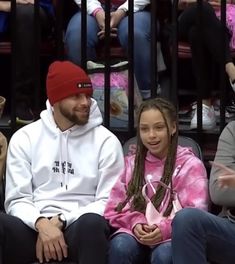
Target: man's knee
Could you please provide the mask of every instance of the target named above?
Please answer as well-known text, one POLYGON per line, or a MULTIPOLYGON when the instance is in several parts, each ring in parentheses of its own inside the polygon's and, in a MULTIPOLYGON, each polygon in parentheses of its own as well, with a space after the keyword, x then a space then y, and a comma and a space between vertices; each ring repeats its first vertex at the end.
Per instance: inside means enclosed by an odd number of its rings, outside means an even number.
POLYGON ((181 231, 185 230, 186 231, 189 227, 189 229, 192 227, 201 226, 206 220, 207 222, 207 212, 204 211, 196 208, 185 208, 177 212, 177 213, 173 220, 172 225, 173 232, 174 231, 181 230, 181 231))
POLYGON ((109 230, 108 225, 104 217, 94 213, 88 213, 79 217, 79 218, 77 221, 78 228, 79 232, 94 232, 96 233, 100 231, 105 232, 106 232, 109 230))

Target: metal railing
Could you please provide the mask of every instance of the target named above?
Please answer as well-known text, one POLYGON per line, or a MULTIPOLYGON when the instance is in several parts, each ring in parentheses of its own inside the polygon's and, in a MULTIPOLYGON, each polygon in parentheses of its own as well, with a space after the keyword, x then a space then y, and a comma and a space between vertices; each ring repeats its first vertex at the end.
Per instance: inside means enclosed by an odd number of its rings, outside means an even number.
MULTIPOLYGON (((134 0, 129 0, 128 23, 128 32, 129 32, 127 57, 129 64, 129 81, 128 102, 129 106, 128 114, 129 118, 126 132, 130 137, 135 133, 134 122, 134 34, 133 30, 134 26, 134 0)), ((104 116, 104 125, 110 129, 110 68, 111 64, 110 43, 110 16, 111 0, 107 0, 105 8, 105 29, 106 27, 105 36, 105 72, 104 93, 105 97, 104 116)), ((172 44, 172 58, 170 95, 169 99, 177 105, 179 104, 178 93, 178 19, 178 0, 173 0, 171 14, 173 43, 172 44)), ((156 49, 157 37, 157 22, 158 24, 157 12, 159 0, 151 0, 150 10, 151 18, 151 96, 155 97, 157 94, 158 77, 157 72, 157 53, 156 49)), ((16 19, 16 0, 11 0, 12 12, 11 10, 12 53, 11 90, 11 127, 14 131, 16 127, 15 116, 15 90, 16 68, 15 59, 16 49, 15 45, 16 41, 15 31, 16 19)), ((40 39, 39 35, 40 29, 39 0, 35 0, 35 17, 34 22, 35 30, 34 34, 35 38, 34 77, 34 84, 35 98, 39 98, 40 84, 40 39)), ((63 6, 67 1, 59 0, 57 4, 56 15, 56 37, 57 59, 63 58, 63 29, 62 25, 63 15, 63 6)), ((82 26, 82 41, 81 66, 86 70, 87 52, 86 48, 87 30, 87 5, 86 0, 81 0, 82 26)), ((225 91, 226 81, 224 63, 221 67, 220 98, 221 102, 220 107, 220 132, 225 124, 225 107, 226 95, 225 91)), ((197 98, 198 124, 197 133, 199 136, 203 134, 202 125, 202 100, 200 88, 198 86, 197 98)), ((226 23, 226 0, 221 0, 221 18, 223 26, 221 37, 224 39, 226 23)), ((199 15, 203 0, 198 0, 198 9, 199 15)), ((222 50, 225 62, 225 43, 224 41, 222 50)), ((36 108, 39 108, 37 99, 36 102, 36 108)), ((199 24, 200 22, 200 14, 199 17, 199 24)))

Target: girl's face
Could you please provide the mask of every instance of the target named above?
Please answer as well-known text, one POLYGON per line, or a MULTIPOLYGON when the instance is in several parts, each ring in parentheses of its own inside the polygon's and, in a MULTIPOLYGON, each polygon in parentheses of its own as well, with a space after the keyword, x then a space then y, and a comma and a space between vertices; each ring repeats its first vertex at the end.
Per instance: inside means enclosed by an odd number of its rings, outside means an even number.
MULTIPOLYGON (((156 109, 150 109, 142 112, 140 118, 140 122, 139 127, 140 137, 145 147, 155 156, 160 159, 162 159, 166 157, 169 144, 167 129, 167 123, 166 125, 163 117, 160 111, 156 109)), ((169 130, 170 135, 173 135, 176 131, 176 126, 175 122, 172 124, 170 124, 168 119, 167 119, 169 130)))

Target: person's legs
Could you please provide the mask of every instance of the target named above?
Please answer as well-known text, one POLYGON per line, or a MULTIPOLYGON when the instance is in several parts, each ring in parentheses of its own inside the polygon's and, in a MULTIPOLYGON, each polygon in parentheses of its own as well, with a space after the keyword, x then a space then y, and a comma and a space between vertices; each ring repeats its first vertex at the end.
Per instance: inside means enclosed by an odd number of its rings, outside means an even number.
POLYGON ((152 249, 151 260, 150 264, 172 264, 172 253, 171 242, 165 242, 161 244, 156 246, 156 247, 152 249))
POLYGON ((4 213, 0 213, 0 264, 7 264, 5 263, 13 264, 19 264, 32 263, 36 261, 36 251, 35 247, 37 238, 37 232, 30 228, 26 225, 18 218, 8 215, 4 213))
POLYGON ((81 216, 70 226, 64 231, 65 240, 68 245, 68 260, 76 262, 80 264, 106 264, 107 260, 108 246, 109 228, 107 223, 105 219, 101 216, 97 214, 92 213, 88 213, 81 216))
MULTIPOLYGON (((216 125, 216 119, 214 109, 211 102, 212 92, 214 88, 214 75, 216 60, 213 55, 208 49, 206 37, 205 38, 203 33, 205 28, 204 23, 206 23, 206 19, 208 16, 208 20, 214 20, 214 11, 211 6, 207 4, 203 5, 204 17, 203 15, 202 25, 203 29, 198 28, 198 12, 196 4, 194 5, 186 9, 182 14, 179 19, 179 38, 185 41, 189 42, 191 49, 192 55, 192 59, 193 73, 195 77, 196 82, 196 86, 202 97, 202 119, 203 129, 208 130, 214 129, 216 125)), ((191 130, 197 128, 197 108, 195 108, 191 122, 190 126, 191 130)), ((218 19, 215 17, 216 21, 218 19)))
POLYGON ((173 220, 172 229, 172 249, 173 263, 176 264, 205 264, 209 261, 213 261, 219 264, 230 264, 234 263, 235 255, 235 224, 230 222, 227 218, 222 218, 196 208, 186 208, 178 212, 173 220))
POLYGON ((122 233, 115 235, 110 241, 109 251, 108 258, 108 264, 142 264, 146 258, 146 256, 149 252, 148 248, 147 247, 142 245, 132 236, 128 234, 124 233, 122 233))
MULTIPOLYGON (((224 39, 221 38, 222 27, 222 23, 217 17, 214 10, 210 4, 203 2, 202 15, 202 27, 203 28, 199 29, 201 33, 200 38, 203 44, 207 49, 207 54, 211 56, 216 63, 224 63, 224 55, 222 51, 224 39)), ((198 27, 199 16, 198 15, 198 9, 196 5, 197 4, 193 4, 185 10, 182 14, 179 19, 179 38, 182 40, 187 41, 188 33, 192 27, 198 27)), ((232 60, 231 55, 229 44, 229 33, 228 30, 226 35, 225 33, 225 69, 232 83, 235 79, 235 66, 232 60)), ((235 89, 235 84, 233 88, 235 89)))
MULTIPOLYGON (((214 80, 215 76, 215 69, 216 63, 211 57, 203 43, 200 42, 200 33, 196 27, 192 27, 191 31, 189 33, 189 40, 191 48, 192 54, 192 61, 193 71, 196 81, 196 86, 202 97, 202 119, 203 129, 208 130, 213 130, 216 126, 216 118, 214 109, 211 102, 212 92, 215 86, 214 80)), ((190 125, 191 129, 197 128, 197 108, 195 108, 193 116, 190 125)))
MULTIPOLYGON (((34 88, 34 59, 35 55, 34 30, 34 5, 28 4, 27 5, 21 4, 17 4, 16 15, 16 80, 16 92, 15 96, 16 102, 16 115, 20 121, 27 123, 34 120, 33 113, 29 110, 33 104, 33 100, 34 88)), ((40 15, 41 31, 43 32, 48 31, 48 29, 51 25, 49 17, 44 10, 40 7, 40 15)))
MULTIPOLYGON (((150 75, 151 59, 150 41, 151 21, 151 17, 150 13, 146 11, 141 11, 143 12, 138 12, 134 13, 134 71, 138 86, 143 97, 146 98, 150 97, 151 81, 150 75)), ((128 17, 124 17, 121 21, 118 27, 118 37, 120 41, 121 45, 122 45, 126 52, 128 52, 128 17)))
MULTIPOLYGON (((66 31, 65 40, 65 44, 67 56, 68 60, 69 60, 76 64, 81 65, 81 47, 82 43, 81 28, 81 13, 79 10, 71 19, 69 23, 66 31)), ((98 42, 97 32, 98 33, 99 32, 99 28, 95 18, 93 16, 87 15, 87 60, 95 60, 96 56, 96 52, 95 47, 98 42)))

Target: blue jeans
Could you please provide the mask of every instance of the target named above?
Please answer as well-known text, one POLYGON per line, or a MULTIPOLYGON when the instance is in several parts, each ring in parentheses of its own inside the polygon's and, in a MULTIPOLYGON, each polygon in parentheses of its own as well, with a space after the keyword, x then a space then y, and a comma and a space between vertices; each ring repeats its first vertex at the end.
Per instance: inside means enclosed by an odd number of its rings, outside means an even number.
POLYGON ((207 260, 215 262, 219 264, 230 264, 235 263, 235 224, 231 222, 226 218, 222 218, 201 210, 194 208, 185 208, 178 212, 173 220, 172 233, 172 246, 173 264, 206 264, 207 260))
POLYGON ((110 247, 109 251, 108 264, 143 264, 147 263, 154 264, 171 264, 172 262, 171 246, 171 242, 167 242, 159 245, 151 249, 151 248, 140 244, 135 238, 128 234, 124 233, 120 233, 112 238, 110 242, 110 247))
MULTIPOLYGON (((137 82, 139 88, 144 98, 150 97, 150 86, 151 82, 150 71, 151 52, 150 49, 151 47, 150 42, 151 20, 151 16, 149 12, 145 11, 141 11, 134 14, 134 67, 135 75, 137 82)), ((68 59, 75 63, 79 65, 81 64, 81 13, 79 10, 71 19, 68 25, 65 37, 65 43, 67 54, 68 59)), ((99 40, 97 34, 100 30, 94 17, 90 15, 87 15, 87 60, 96 60, 96 52, 95 48, 99 40)), ((128 49, 128 17, 124 17, 121 21, 118 26, 118 38, 122 46, 127 53, 128 49)))

